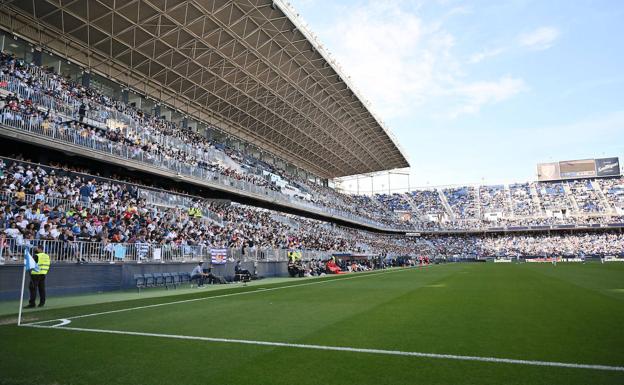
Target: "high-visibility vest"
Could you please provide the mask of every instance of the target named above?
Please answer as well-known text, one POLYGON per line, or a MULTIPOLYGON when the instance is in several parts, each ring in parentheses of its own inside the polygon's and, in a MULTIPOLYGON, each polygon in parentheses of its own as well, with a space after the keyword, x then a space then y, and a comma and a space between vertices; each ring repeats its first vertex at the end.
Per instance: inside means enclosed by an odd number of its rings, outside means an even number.
POLYGON ((45 275, 48 273, 50 266, 50 256, 45 253, 39 253, 37 254, 36 254, 38 259, 37 264, 39 266, 39 270, 38 272, 34 270, 31 271, 31 275, 45 275))

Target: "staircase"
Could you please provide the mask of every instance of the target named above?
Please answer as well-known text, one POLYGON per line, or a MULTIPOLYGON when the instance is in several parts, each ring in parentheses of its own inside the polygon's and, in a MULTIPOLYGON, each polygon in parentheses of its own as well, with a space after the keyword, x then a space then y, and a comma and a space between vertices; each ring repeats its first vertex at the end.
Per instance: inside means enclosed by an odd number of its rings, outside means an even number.
POLYGON ((506 199, 505 198, 506 206, 506 211, 507 215, 506 216, 511 219, 515 219, 515 214, 513 208, 513 200, 511 194, 511 190, 509 185, 505 185, 504 188, 504 192, 506 199))
POLYGON ((446 210, 447 214, 451 220, 455 221, 456 219, 455 215, 454 214, 442 189, 436 189, 436 191, 437 191, 442 204, 446 210))
POLYGON ((477 186, 476 188, 475 186, 476 192, 476 215, 475 213, 476 218, 480 219, 481 220, 483 219, 482 214, 481 194, 481 186, 477 186))
POLYGON ((543 216, 545 213, 540 200, 539 195, 537 191, 536 184, 531 183, 529 186, 530 191, 533 203, 537 207, 537 211, 539 216, 543 216))
POLYGON ((608 214, 613 215, 617 215, 617 213, 614 207, 610 204, 603 191, 602 188, 597 180, 591 180, 591 183, 592 187, 596 193, 599 198, 605 213, 608 214))
POLYGON ((562 183, 563 189, 567 199, 570 203, 572 207, 573 212, 577 215, 580 211, 578 204, 578 203, 575 198, 568 183, 562 183))
POLYGON ((416 204, 413 199, 411 194, 408 192, 406 193, 405 194, 405 198, 411 208, 411 211, 417 214, 420 214, 417 209, 416 204))

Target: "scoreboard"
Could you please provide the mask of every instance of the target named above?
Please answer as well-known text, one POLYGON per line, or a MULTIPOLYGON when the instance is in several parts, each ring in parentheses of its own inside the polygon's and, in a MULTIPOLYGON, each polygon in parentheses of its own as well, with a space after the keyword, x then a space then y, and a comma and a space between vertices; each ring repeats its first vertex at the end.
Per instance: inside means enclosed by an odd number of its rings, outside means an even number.
POLYGON ((620 176, 621 172, 619 162, 619 158, 615 157, 609 158, 589 159, 564 161, 547 163, 541 163, 537 165, 538 181, 548 181, 585 178, 620 176))

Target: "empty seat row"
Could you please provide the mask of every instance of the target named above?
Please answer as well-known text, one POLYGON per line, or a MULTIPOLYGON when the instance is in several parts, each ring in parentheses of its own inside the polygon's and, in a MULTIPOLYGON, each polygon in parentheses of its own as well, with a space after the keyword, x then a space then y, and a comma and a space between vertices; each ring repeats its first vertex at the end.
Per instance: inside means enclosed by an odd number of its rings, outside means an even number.
POLYGON ((176 288, 181 284, 190 282, 190 273, 186 272, 174 272, 172 273, 156 273, 134 274, 135 283, 138 291, 143 288, 158 287, 165 287, 168 289, 171 287, 176 288))

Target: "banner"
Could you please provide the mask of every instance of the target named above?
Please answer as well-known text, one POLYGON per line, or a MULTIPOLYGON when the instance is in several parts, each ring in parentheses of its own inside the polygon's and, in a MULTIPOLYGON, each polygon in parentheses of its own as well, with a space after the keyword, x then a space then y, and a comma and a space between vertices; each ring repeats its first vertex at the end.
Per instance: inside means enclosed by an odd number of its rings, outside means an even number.
POLYGON ((606 158, 596 159, 596 168, 597 176, 601 177, 614 176, 619 176, 621 172, 619 162, 619 158, 614 157, 612 158, 606 158))
POLYGON ((579 160, 565 161, 559 162, 559 165, 561 178, 581 178, 596 177, 596 168, 594 159, 586 159, 584 160, 579 160))
POLYGON ((211 249, 211 263, 215 265, 224 264, 227 262, 227 249, 223 248, 217 248, 219 249, 214 248, 216 249, 211 249))
POLYGON ((126 247, 120 244, 115 244, 113 248, 114 252, 114 257, 118 259, 124 259, 125 257, 126 251, 126 247))
POLYGON ((542 257, 538 258, 529 258, 525 259, 525 262, 532 263, 544 263, 561 262, 561 257, 542 257))
POLYGON ((615 157, 609 158, 590 159, 578 160, 571 160, 547 163, 541 163, 537 164, 538 181, 550 181, 570 179, 575 179, 601 177, 620 176, 621 172, 619 162, 619 158, 615 157))
POLYGON ((538 164, 537 168, 538 174, 538 181, 543 181, 556 180, 561 179, 559 165, 556 161, 552 163, 544 163, 538 164))

